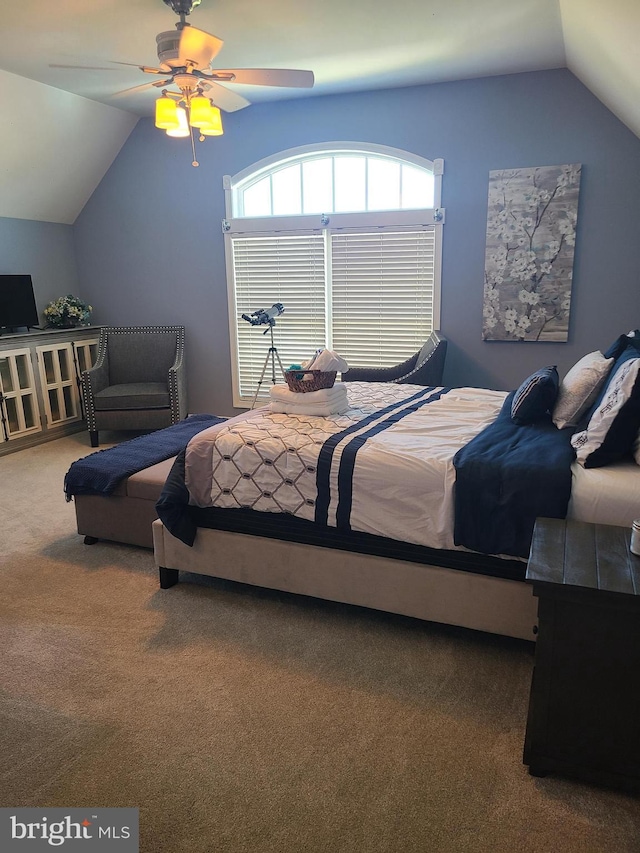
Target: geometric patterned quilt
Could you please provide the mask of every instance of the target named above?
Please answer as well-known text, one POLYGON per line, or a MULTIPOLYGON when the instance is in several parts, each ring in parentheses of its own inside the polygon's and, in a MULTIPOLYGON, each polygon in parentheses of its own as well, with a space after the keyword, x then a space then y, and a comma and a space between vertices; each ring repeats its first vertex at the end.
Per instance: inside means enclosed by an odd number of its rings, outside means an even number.
POLYGON ((350 408, 345 414, 325 417, 271 413, 268 405, 199 434, 188 444, 185 462, 185 478, 192 506, 249 507, 257 511, 283 513, 335 527, 358 530, 438 548, 453 548, 452 491, 455 475, 451 461, 456 452, 497 416, 505 394, 481 389, 445 389, 404 384, 355 382, 346 384, 350 408))

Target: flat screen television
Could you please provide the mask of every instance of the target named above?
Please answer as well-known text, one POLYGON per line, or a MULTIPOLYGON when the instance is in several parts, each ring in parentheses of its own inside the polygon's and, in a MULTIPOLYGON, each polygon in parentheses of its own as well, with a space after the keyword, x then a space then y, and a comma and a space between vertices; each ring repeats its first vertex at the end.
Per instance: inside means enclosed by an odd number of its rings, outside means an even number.
POLYGON ((13 274, 0 274, 0 328, 9 329, 38 326, 39 320, 34 294, 31 275, 13 274))

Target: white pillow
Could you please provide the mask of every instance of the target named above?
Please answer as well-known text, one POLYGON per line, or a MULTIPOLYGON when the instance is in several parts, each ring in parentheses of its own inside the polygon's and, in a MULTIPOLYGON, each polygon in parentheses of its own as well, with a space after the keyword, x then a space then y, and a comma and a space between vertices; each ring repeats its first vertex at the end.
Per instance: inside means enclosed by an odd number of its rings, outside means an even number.
POLYGON ((639 358, 630 358, 619 367, 609 384, 605 396, 590 419, 586 430, 572 434, 571 443, 576 452, 576 459, 585 468, 600 467, 614 462, 632 452, 640 423, 640 354, 639 358))
POLYGON ((552 414, 553 423, 560 429, 577 425, 581 417, 593 403, 606 379, 614 362, 613 358, 606 359, 599 350, 584 356, 570 369, 560 384, 558 395, 552 414))

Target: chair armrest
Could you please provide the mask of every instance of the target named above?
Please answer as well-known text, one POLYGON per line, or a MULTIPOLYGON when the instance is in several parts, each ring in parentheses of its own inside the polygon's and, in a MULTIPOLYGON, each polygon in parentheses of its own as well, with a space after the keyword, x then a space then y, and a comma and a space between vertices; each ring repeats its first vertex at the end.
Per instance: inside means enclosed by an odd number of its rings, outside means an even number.
POLYGON ((427 386, 441 386, 447 346, 447 339, 439 337, 437 345, 424 360, 411 371, 397 380, 399 384, 409 383, 427 386))
POLYGON ((341 378, 343 382, 354 381, 377 382, 393 382, 401 378, 408 373, 414 368, 418 353, 416 353, 408 359, 400 364, 387 368, 373 368, 359 367, 351 368, 342 374, 341 378))
POLYGON ((184 356, 184 350, 179 347, 173 365, 169 368, 168 383, 172 413, 174 422, 181 420, 187 416, 187 405, 186 366, 184 356))
POLYGON ((93 395, 109 386, 109 367, 108 352, 105 347, 99 354, 94 366, 88 370, 83 372, 81 376, 82 381, 85 391, 93 395))
POLYGON ((108 354, 106 346, 99 349, 98 357, 94 366, 90 369, 82 372, 81 376, 82 392, 84 401, 85 417, 88 429, 92 434, 98 430, 94 402, 95 394, 109 386, 109 369, 108 354))

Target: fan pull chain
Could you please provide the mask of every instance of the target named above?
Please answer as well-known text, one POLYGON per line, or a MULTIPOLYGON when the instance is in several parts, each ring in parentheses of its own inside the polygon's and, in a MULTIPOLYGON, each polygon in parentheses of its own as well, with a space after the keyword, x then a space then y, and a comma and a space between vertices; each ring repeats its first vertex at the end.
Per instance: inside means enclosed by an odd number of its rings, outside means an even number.
POLYGON ((194 167, 198 167, 199 163, 196 157, 195 143, 193 131, 193 127, 189 123, 189 128, 191 144, 193 157, 192 166, 194 167))

